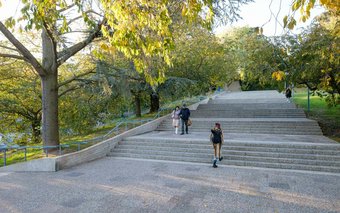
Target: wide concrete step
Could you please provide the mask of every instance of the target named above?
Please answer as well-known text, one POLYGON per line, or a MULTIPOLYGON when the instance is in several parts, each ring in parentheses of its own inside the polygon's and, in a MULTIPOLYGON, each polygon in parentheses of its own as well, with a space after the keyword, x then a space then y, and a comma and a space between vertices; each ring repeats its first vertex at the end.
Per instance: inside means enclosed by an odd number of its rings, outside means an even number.
MULTIPOLYGON (((257 134, 260 133, 264 134, 268 133, 279 134, 299 134, 310 135, 308 134, 317 135, 322 135, 321 130, 317 123, 317 122, 303 118, 294 120, 290 119, 282 119, 282 121, 276 119, 274 120, 269 119, 267 120, 251 119, 247 119, 241 120, 240 118, 235 120, 222 118, 213 118, 209 119, 199 118, 191 118, 193 123, 190 127, 191 131, 209 131, 215 124, 215 122, 219 122, 225 132, 229 132, 236 133, 241 132, 248 133, 253 133, 257 134)), ((156 130, 163 131, 171 131, 173 128, 171 118, 162 122, 156 130)))
POLYGON ((245 109, 241 108, 237 108, 217 107, 213 107, 215 105, 210 105, 211 107, 201 108, 203 107, 199 107, 194 111, 203 112, 214 112, 216 111, 220 113, 228 113, 232 112, 237 113, 303 113, 305 112, 301 109, 295 108, 288 108, 284 109, 278 108, 279 109, 263 108, 254 108, 250 106, 248 106, 250 107, 245 109))
POLYGON ((212 99, 208 101, 208 104, 225 104, 234 103, 232 104, 239 103, 246 103, 244 104, 251 103, 263 103, 261 104, 271 103, 269 104, 273 103, 277 104, 278 103, 283 103, 281 104, 287 103, 287 100, 284 98, 274 98, 268 99, 268 98, 250 99, 233 99, 217 97, 216 99, 212 99))
POLYGON ((198 110, 223 110, 227 109, 234 110, 250 110, 250 109, 254 110, 259 109, 259 110, 266 109, 296 109, 296 105, 292 103, 233 103, 221 104, 215 103, 217 104, 200 104, 197 109, 198 110))
MULTIPOLYGON (((279 130, 286 131, 284 130, 299 131, 316 131, 320 130, 320 128, 315 126, 305 126, 307 127, 301 126, 288 126, 280 125, 282 126, 277 125, 273 126, 267 125, 228 125, 222 123, 221 126, 223 130, 223 131, 230 130, 265 130, 272 131, 279 130)), ((214 124, 201 124, 193 123, 190 127, 190 129, 204 129, 209 131, 210 133, 210 129, 213 128, 214 124)), ((157 128, 161 129, 169 129, 169 130, 173 129, 171 123, 167 123, 163 124, 162 124, 157 128)))
POLYGON ((205 118, 209 117, 214 118, 304 118, 306 117, 304 113, 303 112, 285 113, 276 113, 256 112, 243 112, 223 111, 192 111, 191 114, 191 118, 205 118))
MULTIPOLYGON (((233 160, 227 159, 218 163, 228 165, 258 167, 268 168, 287 169, 303 170, 314 171, 331 172, 336 173, 340 173, 340 168, 332 166, 305 165, 301 164, 284 163, 266 162, 257 161, 237 160, 233 160)), ((153 154, 147 154, 149 155, 141 154, 125 153, 115 152, 111 152, 108 156, 118 157, 122 157, 142 159, 147 159, 164 160, 173 161, 192 162, 207 163, 211 163, 211 157, 202 157, 180 156, 172 156, 153 154)))
MULTIPOLYGON (((231 143, 225 142, 222 147, 222 151, 238 151, 261 152, 279 153, 302 154, 324 155, 335 156, 340 156, 340 146, 336 147, 326 146, 319 148, 321 146, 315 146, 296 144, 284 144, 287 146, 281 147, 278 145, 274 147, 268 143, 268 145, 262 144, 248 144, 244 145, 237 143, 231 143)), ((119 148, 134 149, 145 148, 154 150, 155 149, 161 149, 188 150, 186 151, 195 150, 211 150, 211 144, 208 140, 203 143, 198 142, 194 143, 173 142, 173 143, 168 142, 164 143, 160 142, 138 141, 124 141, 120 143, 119 148)))
MULTIPOLYGON (((191 127, 200 128, 209 128, 209 129, 213 128, 216 122, 220 123, 223 130, 226 129, 230 129, 237 128, 235 129, 245 128, 249 129, 250 128, 259 129, 264 128, 271 129, 282 128, 291 129, 304 127, 306 129, 310 129, 312 130, 317 129, 321 129, 316 124, 312 124, 300 125, 294 125, 274 124, 261 124, 253 125, 255 124, 245 123, 242 124, 234 123, 235 124, 222 122, 217 121, 212 123, 204 122, 196 122, 192 121, 192 123, 191 127)), ((168 121, 164 122, 159 125, 161 127, 170 127, 172 126, 172 122, 168 121)))
MULTIPOLYGON (((319 129, 321 129, 316 124, 296 125, 273 124, 256 124, 256 125, 248 123, 239 124, 237 123, 232 123, 218 122, 220 123, 223 130, 226 129, 238 129, 243 128, 247 129, 251 128, 256 129, 263 129, 261 128, 270 129, 278 129, 276 128, 289 129, 300 128, 302 127, 307 130, 308 129, 312 130, 319 129)), ((215 123, 216 122, 210 123, 206 122, 196 122, 192 121, 192 123, 191 127, 198 128, 208 128, 210 129, 214 127, 215 123)), ((172 127, 172 123, 171 121, 167 121, 160 124, 159 127, 172 127)))
MULTIPOLYGON (((222 147, 222 152, 224 156, 251 156, 258 157, 281 158, 299 159, 310 160, 314 160, 329 161, 332 166, 334 162, 340 167, 340 156, 335 155, 325 155, 305 154, 301 154, 282 152, 279 150, 272 152, 267 151, 269 150, 259 151, 250 151, 234 150, 230 150, 229 147, 222 147)), ((174 152, 180 154, 184 154, 188 153, 195 154, 206 154, 211 155, 212 151, 212 147, 194 147, 189 148, 175 147, 168 147, 164 146, 160 147, 154 146, 131 146, 121 145, 114 150, 114 152, 139 153, 160 152, 174 152)))
MULTIPOLYGON (((258 125, 262 125, 260 124, 269 125, 293 125, 297 126, 314 125, 318 126, 317 122, 316 121, 304 118, 191 118, 192 121, 198 123, 207 123, 211 124, 217 122, 228 124, 239 124, 258 125)), ((170 119, 163 121, 170 123, 173 121, 171 119, 170 119)))
MULTIPOLYGON (((301 135, 322 135, 322 131, 318 128, 311 128, 307 129, 302 127, 298 128, 299 127, 289 128, 272 128, 250 127, 229 127, 227 128, 223 127, 223 131, 226 133, 237 133, 258 134, 280 134, 301 135)), ((210 132, 211 127, 198 127, 194 125, 193 125, 189 128, 189 132, 194 131, 206 132, 210 132)), ((170 131, 174 128, 169 125, 165 126, 160 126, 156 129, 159 131, 170 131)))
POLYGON ((209 113, 212 113, 213 115, 217 113, 222 115, 223 114, 236 114, 243 115, 241 114, 258 115, 256 114, 263 115, 275 115, 275 114, 279 115, 294 114, 298 115, 301 114, 305 115, 303 111, 297 110, 298 109, 284 110, 284 111, 280 109, 278 110, 268 110, 264 109, 254 110, 246 110, 238 109, 240 110, 222 109, 218 109, 214 110, 204 109, 205 110, 200 109, 202 110, 199 110, 191 111, 196 114, 202 114, 209 115, 209 113))

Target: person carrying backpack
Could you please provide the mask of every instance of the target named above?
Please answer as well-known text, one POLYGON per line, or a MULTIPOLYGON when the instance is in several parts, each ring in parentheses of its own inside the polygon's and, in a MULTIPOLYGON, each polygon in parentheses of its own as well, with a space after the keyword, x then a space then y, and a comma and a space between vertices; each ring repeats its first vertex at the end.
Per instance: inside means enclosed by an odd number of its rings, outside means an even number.
POLYGON ((213 167, 215 168, 219 167, 216 165, 217 161, 217 160, 222 161, 223 157, 221 155, 221 150, 222 144, 224 140, 224 137, 223 132, 219 123, 215 123, 215 127, 212 129, 211 130, 210 140, 212 143, 214 150, 214 156, 213 163, 213 167))

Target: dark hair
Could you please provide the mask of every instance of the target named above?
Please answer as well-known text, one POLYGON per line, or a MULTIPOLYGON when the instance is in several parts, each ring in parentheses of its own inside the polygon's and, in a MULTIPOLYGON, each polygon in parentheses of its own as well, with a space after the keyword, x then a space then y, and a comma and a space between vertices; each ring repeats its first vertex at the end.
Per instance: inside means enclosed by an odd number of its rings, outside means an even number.
POLYGON ((184 102, 183 107, 186 107, 186 104, 184 102))
POLYGON ((218 129, 219 128, 220 129, 221 127, 220 123, 215 123, 215 127, 216 125, 218 129))
POLYGON ((175 110, 178 108, 179 109, 181 107, 177 106, 176 105, 175 110))

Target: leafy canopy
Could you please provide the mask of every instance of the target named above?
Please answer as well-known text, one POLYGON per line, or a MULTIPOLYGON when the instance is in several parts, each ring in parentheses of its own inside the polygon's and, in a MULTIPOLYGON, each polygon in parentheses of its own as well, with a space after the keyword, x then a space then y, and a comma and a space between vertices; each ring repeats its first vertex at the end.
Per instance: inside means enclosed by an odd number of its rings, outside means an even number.
POLYGON ((292 13, 293 15, 287 16, 285 16, 283 20, 284 24, 284 27, 288 27, 289 29, 293 29, 296 25, 296 21, 294 17, 295 12, 299 11, 301 15, 301 21, 305 22, 310 16, 310 13, 313 8, 319 3, 321 6, 325 7, 328 11, 332 11, 338 14, 339 14, 340 4, 338 0, 318 0, 320 1, 314 0, 294 0, 292 3, 292 8, 291 6, 292 13))
MULTIPOLYGON (((189 23, 194 21, 207 28, 210 29, 214 23, 224 23, 231 20, 235 20, 238 16, 238 9, 241 4, 245 4, 253 0, 238 0, 234 1, 220 0, 113 0, 98 0, 96 1, 88 0, 21 0, 23 7, 21 10, 21 16, 16 20, 9 18, 5 23, 8 28, 12 28, 19 22, 23 24, 22 30, 28 31, 34 29, 38 30, 45 28, 52 32, 56 32, 53 36, 57 42, 65 38, 64 34, 72 31, 77 20, 82 20, 90 30, 94 30, 98 25, 101 29, 100 34, 109 40, 110 46, 102 45, 103 49, 115 48, 124 53, 127 58, 134 61, 137 71, 145 73, 149 78, 152 84, 154 78, 150 72, 150 61, 155 60, 150 58, 156 57, 166 65, 172 66, 170 51, 174 48, 174 44, 172 28, 173 21, 176 17, 174 15, 174 10, 180 11, 181 16, 185 18, 189 23)), ((166 69, 161 67, 159 71, 158 80, 163 80, 166 69)))

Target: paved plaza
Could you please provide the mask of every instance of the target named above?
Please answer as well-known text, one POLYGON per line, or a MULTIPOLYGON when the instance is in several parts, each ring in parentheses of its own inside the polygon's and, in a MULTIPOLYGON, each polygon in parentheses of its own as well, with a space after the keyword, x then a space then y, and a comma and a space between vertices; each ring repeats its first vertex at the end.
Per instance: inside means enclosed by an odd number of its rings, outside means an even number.
POLYGON ((47 213, 52 212, 137 212, 257 212, 300 212, 316 213, 325 212, 340 212, 340 178, 338 174, 306 172, 239 167, 220 165, 218 169, 212 168, 210 164, 201 164, 133 159, 107 157, 105 158, 62 171, 49 173, 0 173, 0 213, 39 212, 47 213))

